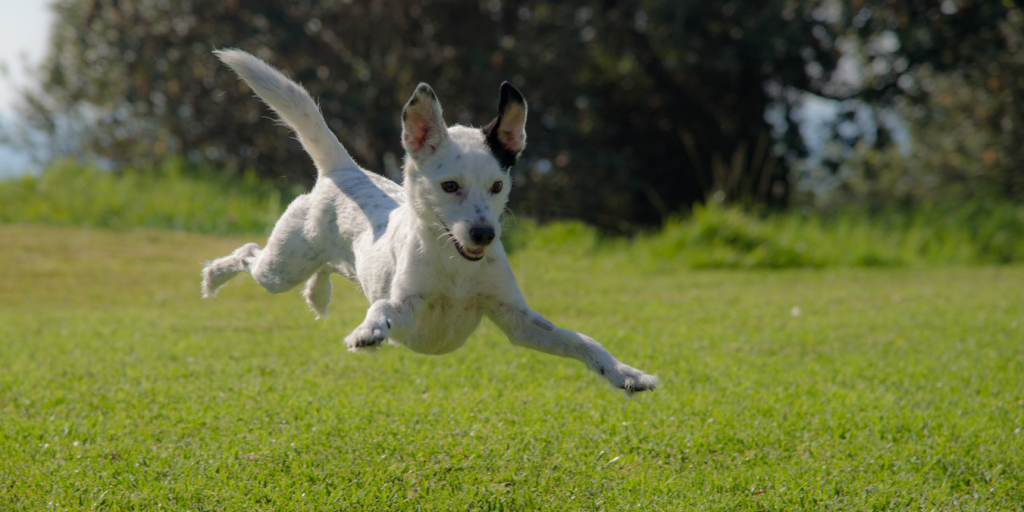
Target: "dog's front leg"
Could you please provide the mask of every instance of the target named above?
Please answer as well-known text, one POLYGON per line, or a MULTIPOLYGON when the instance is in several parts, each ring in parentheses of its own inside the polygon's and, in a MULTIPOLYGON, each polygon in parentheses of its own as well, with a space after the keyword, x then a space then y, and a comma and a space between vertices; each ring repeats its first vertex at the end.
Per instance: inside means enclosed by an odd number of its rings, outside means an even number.
POLYGON ((406 332, 412 327, 415 309, 420 301, 414 297, 408 297, 398 301, 392 301, 385 299, 375 301, 368 310, 364 321, 351 333, 345 339, 346 345, 350 351, 375 348, 388 338, 390 333, 395 332, 399 333, 406 332))
POLYGON ((653 390, 658 382, 656 377, 652 376, 619 361, 598 342, 585 335, 558 327, 527 307, 523 301, 514 303, 499 303, 490 312, 489 316, 503 331, 513 344, 522 346, 550 354, 577 359, 609 381, 613 386, 626 391, 627 395, 646 390, 653 390))

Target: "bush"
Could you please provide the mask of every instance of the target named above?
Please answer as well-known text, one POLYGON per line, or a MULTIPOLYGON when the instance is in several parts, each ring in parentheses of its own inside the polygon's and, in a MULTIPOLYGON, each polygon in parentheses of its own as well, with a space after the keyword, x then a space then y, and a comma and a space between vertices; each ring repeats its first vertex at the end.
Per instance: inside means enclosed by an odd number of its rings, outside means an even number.
POLYGON ((671 220, 661 231, 640 238, 634 248, 656 262, 684 262, 694 268, 779 268, 839 266, 882 266, 924 264, 1010 263, 1024 261, 1024 207, 1007 202, 988 202, 976 201, 958 205, 931 205, 911 210, 895 208, 872 213, 849 211, 827 216, 805 215, 794 212, 764 216, 749 213, 737 208, 712 205, 696 208, 691 218, 671 220))
MULTIPOLYGON (((1008 202, 974 200, 955 205, 931 204, 912 209, 893 208, 871 212, 849 210, 824 216, 792 212, 764 215, 715 203, 695 208, 690 217, 673 219, 657 231, 626 238, 604 236, 598 229, 580 222, 563 222, 540 225, 527 219, 506 218, 503 240, 508 251, 533 250, 572 255, 591 254, 597 251, 610 258, 623 258, 621 264, 645 264, 653 268, 665 265, 698 268, 816 268, 834 266, 883 266, 933 264, 1004 264, 1024 261, 1024 206, 1008 202)), ((0 223, 29 222, 122 229, 144 227, 218 234, 266 234, 299 190, 283 191, 247 172, 242 178, 229 178, 216 171, 190 168, 173 159, 151 173, 131 171, 115 173, 68 162, 52 165, 40 176, 0 182, 0 223)))

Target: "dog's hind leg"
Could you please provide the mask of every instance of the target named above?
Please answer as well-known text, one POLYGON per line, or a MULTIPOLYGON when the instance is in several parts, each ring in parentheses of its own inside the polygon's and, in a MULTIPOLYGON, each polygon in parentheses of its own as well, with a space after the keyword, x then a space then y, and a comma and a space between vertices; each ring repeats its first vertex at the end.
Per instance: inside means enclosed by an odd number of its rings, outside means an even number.
MULTIPOLYGON (((202 273, 202 294, 204 298, 214 296, 225 283, 238 274, 244 272, 250 273, 256 282, 269 292, 275 294, 290 290, 301 282, 310 278, 323 264, 319 257, 319 252, 305 241, 298 243, 295 237, 275 237, 273 233, 267 247, 261 250, 257 244, 249 243, 236 250, 230 255, 208 262, 202 273)), ((326 306, 330 291, 329 280, 325 278, 327 290, 322 290, 324 284, 318 284, 309 288, 304 293, 308 300, 310 289, 317 289, 316 296, 323 295, 323 299, 318 299, 323 306, 319 309, 313 308, 322 317, 321 311, 326 312, 326 306)))
POLYGON ((260 252, 259 246, 254 243, 248 243, 237 249, 230 255, 208 262, 203 269, 201 289, 203 298, 215 296, 218 290, 232 278, 242 272, 249 272, 252 263, 258 256, 260 252))
POLYGON ((323 267, 325 260, 324 242, 320 231, 308 229, 309 224, 319 225, 317 219, 309 219, 309 195, 303 195, 292 202, 273 229, 265 247, 261 249, 254 243, 244 245, 228 256, 209 262, 203 270, 202 292, 204 297, 213 296, 222 285, 240 272, 249 272, 255 281, 267 291, 275 294, 289 290, 306 280, 323 267))
POLYGON ((317 320, 324 318, 328 315, 327 308, 330 302, 331 292, 330 271, 325 267, 308 279, 302 295, 311 309, 316 315, 317 320))

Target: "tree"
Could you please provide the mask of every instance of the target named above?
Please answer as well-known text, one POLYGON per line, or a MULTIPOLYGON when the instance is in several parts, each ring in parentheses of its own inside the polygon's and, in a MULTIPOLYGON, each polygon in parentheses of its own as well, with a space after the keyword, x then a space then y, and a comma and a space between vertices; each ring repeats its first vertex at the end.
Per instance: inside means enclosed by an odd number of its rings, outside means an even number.
MULTIPOLYGON (((708 199, 785 206, 791 194, 791 164, 806 153, 794 114, 804 93, 886 107, 905 100, 917 106, 934 104, 923 78, 928 73, 957 74, 974 83, 993 84, 1001 113, 987 121, 1000 129, 1010 118, 1010 135, 1020 135, 1019 85, 1006 79, 1020 76, 1020 9, 1005 2, 947 1, 936 3, 853 0, 710 2, 691 0, 593 0, 574 2, 482 0, 474 4, 451 0, 286 2, 282 1, 59 0, 50 54, 41 71, 38 93, 26 93, 25 113, 58 152, 80 153, 119 165, 145 167, 173 153, 232 172, 251 166, 267 177, 305 183, 315 175, 298 146, 281 128, 260 120, 268 112, 209 54, 212 48, 234 46, 256 53, 305 84, 320 101, 328 123, 361 164, 394 175, 400 153, 398 112, 418 81, 429 81, 441 97, 447 121, 481 126, 493 116, 499 82, 510 79, 530 101, 529 146, 515 173, 514 207, 522 214, 543 217, 574 217, 620 232, 655 223, 708 199)), ((1003 136, 998 156, 1020 163, 1022 150, 1003 136)))
MULTIPOLYGON (((303 162, 298 144, 288 139, 280 128, 259 120, 267 111, 257 102, 246 98, 247 89, 210 54, 213 48, 238 47, 254 52, 305 84, 320 101, 329 123, 359 160, 371 168, 384 169, 384 155, 399 151, 398 113, 420 77, 439 76, 440 88, 459 78, 459 72, 435 73, 449 59, 451 48, 440 47, 432 36, 436 28, 415 4, 409 6, 390 2, 293 2, 271 1, 240 2, 80 0, 62 0, 53 5, 57 14, 48 57, 41 70, 39 92, 25 92, 24 112, 34 128, 48 134, 46 152, 97 157, 114 164, 146 167, 170 155, 185 155, 190 161, 226 167, 229 172, 252 166, 268 176, 289 181, 307 181, 313 178, 312 168, 303 162)), ((459 17, 462 4, 451 2, 449 15, 459 17)), ((487 89, 496 102, 498 80, 487 89)), ((454 110, 456 117, 465 117, 463 111, 454 110)))
POLYGON ((843 67, 857 71, 840 80, 832 75, 822 93, 830 97, 870 105, 879 119, 877 136, 871 144, 852 139, 828 165, 837 177, 833 200, 877 207, 897 202, 910 205, 937 200, 960 200, 971 197, 1001 197, 1019 200, 1024 194, 1024 177, 1019 170, 1024 158, 1024 107, 1024 10, 1010 2, 954 1, 938 2, 853 1, 834 3, 841 35, 837 42, 845 47, 843 67), (881 119, 886 113, 897 116, 912 137, 913 147, 910 154, 891 147, 893 125, 881 119))

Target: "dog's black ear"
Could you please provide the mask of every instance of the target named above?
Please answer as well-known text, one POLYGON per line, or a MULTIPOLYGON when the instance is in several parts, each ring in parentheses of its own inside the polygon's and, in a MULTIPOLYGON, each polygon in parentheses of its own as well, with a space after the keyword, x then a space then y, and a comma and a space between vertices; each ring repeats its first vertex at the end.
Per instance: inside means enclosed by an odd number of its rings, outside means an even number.
POLYGON ((526 101, 520 92, 508 82, 503 82, 501 86, 497 117, 482 129, 485 135, 487 143, 492 153, 498 160, 501 166, 507 169, 514 165, 526 144, 526 136, 525 127, 527 115, 527 105, 526 101))
POLYGON ((425 83, 420 83, 404 108, 402 113, 403 131, 403 145, 408 154, 418 160, 428 157, 434 153, 442 142, 447 138, 447 128, 442 116, 441 106, 432 88, 425 83))

